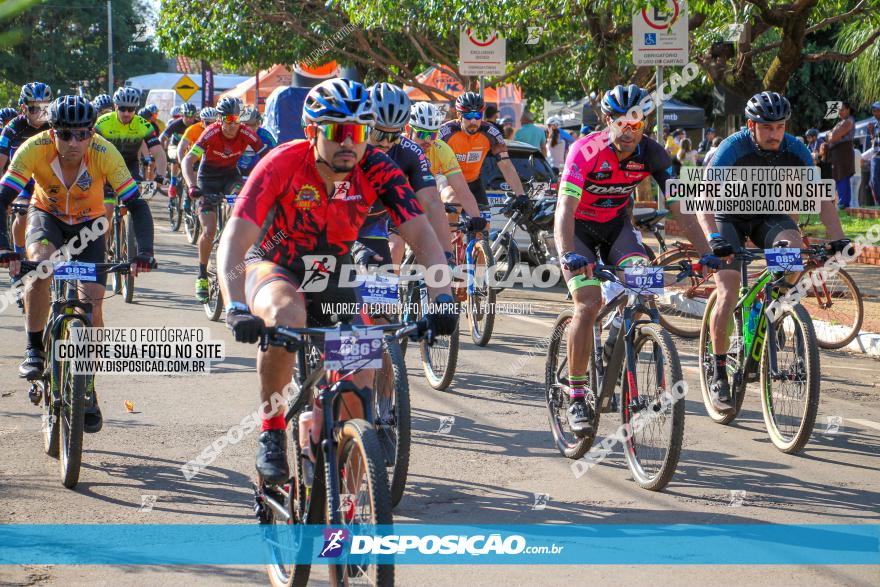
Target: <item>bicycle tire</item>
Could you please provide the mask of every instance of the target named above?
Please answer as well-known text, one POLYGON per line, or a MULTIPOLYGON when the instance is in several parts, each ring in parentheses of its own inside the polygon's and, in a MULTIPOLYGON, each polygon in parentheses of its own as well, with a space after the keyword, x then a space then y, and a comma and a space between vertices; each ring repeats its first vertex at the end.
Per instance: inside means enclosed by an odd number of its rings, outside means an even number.
MULTIPOLYGON (((71 363, 69 362, 62 368, 61 393, 61 404, 59 412, 59 460, 62 483, 68 489, 74 488, 78 482, 81 468, 84 428, 85 399, 87 384, 87 376, 73 374, 70 369, 71 363)), ((71 329, 82 328, 86 327, 85 323, 76 317, 66 321, 62 333, 62 339, 68 338, 68 334, 71 329)))
POLYGON ((207 272, 209 284, 208 291, 208 299, 203 305, 204 312, 210 321, 219 321, 223 311, 222 295, 219 284, 217 257, 220 239, 220 233, 218 228, 218 233, 214 240, 210 254, 207 268, 207 272))
MULTIPOLYGON (((125 241, 124 254, 120 256, 120 261, 124 261, 133 258, 138 253, 136 239, 132 224, 131 215, 127 214, 122 220, 125 241)), ((135 286, 135 277, 129 272, 124 275, 120 276, 121 282, 121 292, 124 298, 125 303, 132 303, 133 299, 135 286)))
MULTIPOLYGON (((189 244, 196 245, 201 231, 200 223, 197 212, 191 210, 189 213, 184 213, 184 230, 189 244)), ((196 202, 191 202, 191 207, 197 207, 198 203, 196 202)))
POLYGON ((489 343, 494 328, 495 316, 495 310, 496 290, 488 285, 488 277, 489 269, 494 266, 494 259, 490 248, 486 240, 482 239, 475 243, 473 256, 474 262, 474 293, 468 293, 468 314, 471 326, 471 336, 473 341, 477 346, 484 347, 489 343), (485 260, 485 270, 481 279, 476 275, 479 264, 478 260, 479 256, 485 260), (485 312, 479 309, 484 308, 485 312))
MULTIPOLYGON (((352 508, 342 512, 343 524, 348 525, 349 521, 357 525, 369 524, 389 525, 393 523, 391 498, 382 449, 375 429, 367 422, 361 419, 352 419, 344 423, 339 435, 337 457, 338 477, 341 487, 333 489, 341 495, 346 488, 343 484, 350 479, 345 466, 349 455, 356 449, 359 453, 359 460, 363 468, 363 478, 367 485, 367 497, 370 507, 370 514, 367 520, 355 520, 351 514, 352 508)), ((353 565, 339 566, 346 575, 345 579, 334 577, 334 566, 330 566, 331 584, 337 578, 337 584, 345 584, 348 578, 368 575, 367 582, 372 585, 391 587, 394 583, 394 565, 368 564, 361 575, 353 565)), ((327 511, 327 521, 332 520, 331 512, 327 511)), ((331 500, 325 499, 328 506, 331 500)), ((345 505, 340 498, 340 504, 345 505)))
MULTIPOLYGON (((638 448, 643 444, 638 442, 639 430, 629 434, 624 446, 624 455, 634 479, 642 488, 654 491, 659 491, 666 487, 675 473, 681 452, 685 420, 685 405, 683 398, 676 400, 675 395, 669 390, 684 381, 679 357, 671 336, 657 324, 641 324, 638 329, 634 342, 635 351, 638 356, 644 344, 650 339, 659 351, 664 367, 664 379, 656 385, 641 385, 639 391, 640 397, 650 392, 649 404, 644 414, 650 420, 649 424, 653 424, 662 417, 656 415, 667 411, 670 418, 669 436, 665 439, 665 452, 657 467, 656 473, 650 474, 646 471, 639 453, 647 452, 638 448)), ((623 399, 620 403, 622 424, 632 427, 634 419, 629 409, 628 393, 630 377, 625 377, 623 385, 623 399)), ((633 378, 639 377, 634 373, 633 378)))
MULTIPOLYGON (((288 514, 292 516, 291 524, 303 525, 305 509, 307 500, 302 468, 302 451, 298 441, 298 413, 288 422, 289 442, 293 449, 288 451, 288 458, 292 475, 288 487, 290 496, 288 506, 288 514)), ((305 587, 309 580, 311 565, 274 563, 267 565, 267 572, 271 584, 275 587, 305 587)), ((272 509, 263 505, 265 517, 260 519, 260 524, 285 524, 282 520, 277 519, 272 509)), ((312 548, 309 540, 300 540, 295 547, 300 551, 312 548)))
MULTIPOLYGON (((800 298, 800 304, 805 308, 812 319, 828 323, 828 326, 818 327, 814 324, 818 344, 820 348, 827 350, 835 350, 843 348, 852 342, 860 331, 864 318, 864 305, 862 295, 854 279, 844 269, 840 268, 835 275, 827 278, 825 282, 825 288, 833 288, 839 279, 841 287, 825 297, 824 303, 834 306, 834 299, 839 300, 837 304, 838 308, 843 306, 842 315, 839 313, 829 317, 827 309, 822 307, 822 303, 816 295, 818 289, 812 286, 807 290, 807 294, 800 298), (841 320, 846 316, 853 316, 847 320, 841 320), (836 328, 835 322, 839 322, 840 326, 836 328)), ((811 274, 817 269, 812 269, 807 273, 811 274)), ((808 274, 804 279, 810 279, 808 274)))
POLYGON ((698 366, 702 399, 707 413, 714 422, 724 425, 728 424, 736 418, 742 407, 746 393, 745 374, 740 372, 745 358, 745 350, 743 346, 743 326, 742 317, 738 312, 734 312, 733 324, 728 326, 731 335, 727 358, 727 364, 729 380, 733 374, 731 385, 736 398, 735 412, 724 414, 716 410, 712 404, 709 385, 714 369, 714 355, 712 351, 709 327, 709 320, 717 298, 717 292, 713 292, 708 299, 703 318, 698 347, 698 366), (738 380, 740 384, 736 388, 738 380))
MULTIPOLYGON (((109 262, 117 262, 121 259, 120 254, 120 250, 122 247, 121 240, 118 235, 120 231, 119 227, 122 223, 122 218, 118 215, 119 211, 114 211, 114 215, 111 221, 109 230, 105 237, 107 244, 107 257, 109 262)), ((122 276, 118 273, 113 272, 107 276, 108 282, 108 286, 114 294, 120 294, 122 290, 122 276)))
MULTIPOLYGON (((429 345, 425 339, 419 341, 419 349, 425 377, 430 386, 439 391, 445 390, 450 385, 455 373, 460 341, 460 332, 458 328, 449 336, 435 336, 434 345, 429 345)), ((412 289, 411 303, 413 308, 420 308, 422 290, 427 295, 427 286, 421 282, 418 287, 412 289)), ((420 309, 416 313, 416 319, 422 318, 420 309)))
POLYGON ((55 395, 52 390, 53 382, 61 382, 63 362, 55 359, 54 346, 49 327, 44 330, 44 347, 47 351, 47 359, 50 366, 50 375, 48 379, 44 378, 42 384, 45 388, 43 421, 41 426, 43 438, 44 449, 47 455, 54 458, 59 458, 59 429, 58 424, 59 410, 55 403, 55 395))
MULTIPOLYGON (((762 411, 766 427, 774 446, 783 453, 792 454, 799 452, 809 441, 816 419, 820 397, 821 373, 819 350, 811 318, 805 308, 798 304, 782 311, 776 323, 784 330, 783 322, 786 317, 790 317, 796 322, 794 332, 801 331, 805 362, 804 369, 806 380, 806 395, 800 417, 800 424, 796 427, 796 431, 787 438, 780 428, 774 407, 780 402, 774 402, 769 384, 769 370, 768 345, 765 346, 761 361, 760 378, 762 405, 762 411)), ((774 334, 768 328, 768 336, 774 334)))
POLYGON ((182 222, 182 195, 179 190, 177 194, 171 201, 172 203, 169 207, 169 221, 172 232, 179 232, 182 222))
MULTIPOLYGON (((660 314, 660 323, 663 328, 674 335, 690 339, 697 339, 700 335, 703 311, 705 307, 705 301, 710 293, 704 285, 700 284, 700 278, 690 277, 680 282, 675 281, 675 273, 664 273, 664 279, 669 280, 664 286, 664 295, 657 299, 656 306, 660 314), (681 305, 688 310, 681 310, 668 303, 661 303, 671 295, 681 295, 681 305), (697 288, 695 292, 688 293, 688 288, 697 288)), ((671 249, 664 252, 651 261, 656 265, 675 265, 683 261, 690 263, 696 263, 700 257, 692 250, 671 249)))
POLYGON ((385 338, 383 342, 383 368, 375 370, 373 392, 375 425, 388 469, 392 507, 396 507, 402 499, 406 485, 411 447, 411 408, 405 360, 400 346, 396 340, 385 338), (380 379, 383 373, 388 374, 387 369, 391 369, 390 378, 393 393, 391 408, 388 413, 393 419, 392 423, 384 423, 380 421, 380 379))
MULTIPOLYGON (((548 410, 549 423, 555 446, 563 456, 575 460, 584 456, 591 448, 595 438, 600 416, 597 408, 592 433, 583 437, 579 437, 573 434, 566 433, 568 401, 569 397, 567 390, 559 381, 560 363, 558 359, 563 339, 567 354, 567 335, 569 326, 574 314, 573 309, 566 309, 558 315, 552 330, 545 363, 545 399, 548 410)), ((587 370, 589 377, 590 388, 597 392, 597 376, 593 359, 591 354, 587 370)))
MULTIPOLYGON (((493 249, 492 254, 497 268, 494 278, 496 282, 505 283, 510 277, 520 262, 521 256, 518 245, 513 241, 511 233, 509 245, 505 247, 499 244, 497 254, 493 249)), ((502 286, 493 287, 498 294, 506 288, 502 286)))

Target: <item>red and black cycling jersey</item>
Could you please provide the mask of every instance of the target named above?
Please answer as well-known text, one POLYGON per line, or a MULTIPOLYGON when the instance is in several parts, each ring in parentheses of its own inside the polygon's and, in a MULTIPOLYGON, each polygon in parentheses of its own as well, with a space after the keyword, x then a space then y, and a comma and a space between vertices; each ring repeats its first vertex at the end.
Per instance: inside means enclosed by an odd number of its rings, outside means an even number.
POLYGON ((337 182, 333 193, 327 195, 324 182, 316 167, 314 149, 308 141, 279 145, 257 164, 236 201, 233 215, 263 227, 262 236, 249 255, 249 259, 260 258, 289 268, 305 254, 325 254, 340 256, 348 252, 370 208, 377 199, 382 201, 396 224, 401 224, 423 213, 422 209, 402 172, 387 155, 368 145, 365 155, 345 180, 337 182))
POLYGON ((39 127, 34 127, 29 124, 26 115, 19 115, 10 121, 2 130, 0 134, 0 154, 4 155, 10 160, 18 148, 26 141, 30 138, 49 128, 48 122, 39 127))
MULTIPOLYGON (((436 187, 436 181, 431 169, 430 162, 421 148, 413 141, 405 137, 401 137, 400 142, 392 146, 386 153, 403 172, 414 192, 430 187, 436 187)), ((377 200, 370 211, 360 232, 361 236, 388 237, 388 215, 381 200, 377 200)))
POLYGON ((240 125, 237 134, 231 139, 225 137, 222 131, 222 125, 219 121, 210 125, 204 130, 191 150, 196 156, 202 158, 198 174, 199 178, 222 176, 233 172, 237 173, 237 164, 241 155, 250 147, 256 152, 258 156, 262 156, 268 149, 254 131, 244 125, 240 125))

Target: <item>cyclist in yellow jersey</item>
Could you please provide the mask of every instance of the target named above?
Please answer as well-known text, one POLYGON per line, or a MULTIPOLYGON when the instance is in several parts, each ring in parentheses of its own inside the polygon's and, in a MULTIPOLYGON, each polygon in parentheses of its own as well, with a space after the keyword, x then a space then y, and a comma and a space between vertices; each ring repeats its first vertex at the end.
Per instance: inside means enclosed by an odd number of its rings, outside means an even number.
MULTIPOLYGON (((85 99, 78 96, 63 96, 53 103, 50 110, 50 129, 33 136, 18 149, 0 183, 0 264, 9 264, 11 274, 19 274, 20 264, 17 254, 9 252, 6 217, 6 209, 31 179, 35 182, 31 209, 29 213, 26 242, 28 260, 36 262, 50 260, 54 252, 66 245, 73 259, 89 263, 104 263, 106 221, 103 216, 104 186, 107 182, 130 211, 134 224, 139 253, 132 260, 132 275, 156 265, 153 256, 153 225, 149 207, 139 196, 138 189, 117 149, 107 140, 93 133, 97 110, 85 99)), ((25 290, 25 310, 28 341, 24 359, 19 368, 21 378, 32 379, 42 376, 45 366, 45 352, 42 335, 50 310, 49 279, 38 278, 25 290)), ((92 304, 93 327, 103 327, 102 303, 107 275, 98 275, 95 282, 81 283, 81 299, 92 304)), ((86 432, 97 432, 103 425, 94 388, 87 391, 86 432)))
POLYGON ((444 115, 436 106, 428 102, 419 102, 412 106, 409 123, 406 135, 423 149, 431 165, 432 173, 444 179, 438 181, 443 201, 460 204, 469 216, 478 216, 480 211, 478 204, 465 179, 455 154, 446 142, 438 138, 439 130, 443 123, 444 115))

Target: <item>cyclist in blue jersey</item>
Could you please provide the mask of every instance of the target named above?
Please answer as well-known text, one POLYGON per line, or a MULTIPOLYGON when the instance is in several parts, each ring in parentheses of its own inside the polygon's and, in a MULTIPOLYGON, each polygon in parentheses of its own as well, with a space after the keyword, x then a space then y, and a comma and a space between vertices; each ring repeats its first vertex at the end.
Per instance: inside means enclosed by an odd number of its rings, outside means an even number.
MULTIPOLYGON (((783 240, 798 248, 803 241, 795 217, 783 214, 722 214, 702 213, 699 219, 708 239, 714 255, 728 261, 715 275, 718 295, 713 315, 710 322, 710 334, 715 356, 714 374, 710 386, 713 407, 722 413, 730 413, 736 410, 732 404, 726 368, 726 357, 729 346, 728 325, 732 319, 740 286, 738 263, 730 262, 733 254, 742 247, 748 236, 757 247, 770 248, 776 241, 783 240)), ((747 128, 726 138, 719 147, 708 166, 709 168, 747 166, 773 167, 780 166, 813 166, 812 156, 806 146, 786 132, 786 121, 791 117, 791 106, 787 99, 776 92, 767 91, 754 95, 746 105, 747 128)), ((820 217, 833 241, 827 245, 832 254, 846 249, 851 241, 845 238, 833 201, 822 201, 820 217)), ((789 276, 789 283, 795 283, 798 275, 789 276)))
MULTIPOLYGON (((261 126, 262 120, 262 116, 257 108, 253 107, 249 107, 242 110, 240 117, 240 122, 253 130, 266 146, 271 149, 277 146, 277 141, 274 135, 267 129, 261 126)), ((243 176, 247 176, 259 160, 252 148, 248 148, 243 155, 239 158, 238 167, 243 176)))

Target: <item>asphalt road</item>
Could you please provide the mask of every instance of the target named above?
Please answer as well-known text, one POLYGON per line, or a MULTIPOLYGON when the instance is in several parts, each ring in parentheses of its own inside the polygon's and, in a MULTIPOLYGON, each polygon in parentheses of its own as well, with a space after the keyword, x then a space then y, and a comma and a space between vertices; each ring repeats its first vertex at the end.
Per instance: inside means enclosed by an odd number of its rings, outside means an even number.
MULTIPOLYGON (((395 521, 424 523, 567 524, 616 523, 880 523, 880 363, 862 355, 822 352, 822 397, 816 429, 808 446, 798 457, 781 454, 768 440, 754 388, 736 424, 724 427, 711 423, 700 400, 693 343, 676 340, 691 392, 688 396, 684 448, 676 475, 666 490, 656 494, 641 489, 632 481, 620 451, 578 480, 552 444, 542 392, 544 354, 535 348, 550 331, 556 312, 565 307, 562 290, 505 292, 500 300, 528 306, 532 314, 500 316, 490 346, 478 350, 465 335, 453 386, 443 393, 426 385, 415 349, 407 356, 413 405, 413 449, 407 493, 395 512, 395 521), (834 434, 828 430, 829 418, 841 426, 834 434), (549 496, 536 508, 537 493, 549 496)), ((16 370, 25 344, 22 317, 12 309, 0 314, 0 398, 0 523, 253 523, 251 488, 257 432, 226 448, 209 469, 187 482, 179 467, 255 409, 258 402, 254 348, 234 343, 222 323, 210 323, 192 296, 196 250, 157 219, 157 254, 162 271, 138 278, 135 304, 127 305, 118 297, 106 301, 107 325, 211 327, 211 338, 225 340, 227 359, 210 374, 179 376, 100 376, 97 383, 106 425, 99 434, 86 436, 81 479, 74 492, 61 487, 56 462, 42 452, 39 409, 31 405, 16 370), (135 411, 128 413, 125 400, 133 402, 135 411)), ((880 585, 880 568, 863 566, 719 566, 661 567, 631 565, 623 566, 397 567, 399 585, 553 585, 568 582, 650 582, 655 585, 723 584, 756 585, 880 585)), ((266 585, 263 567, 0 566, 0 585, 266 585)), ((601 433, 609 434, 615 422, 605 417, 601 433)))

